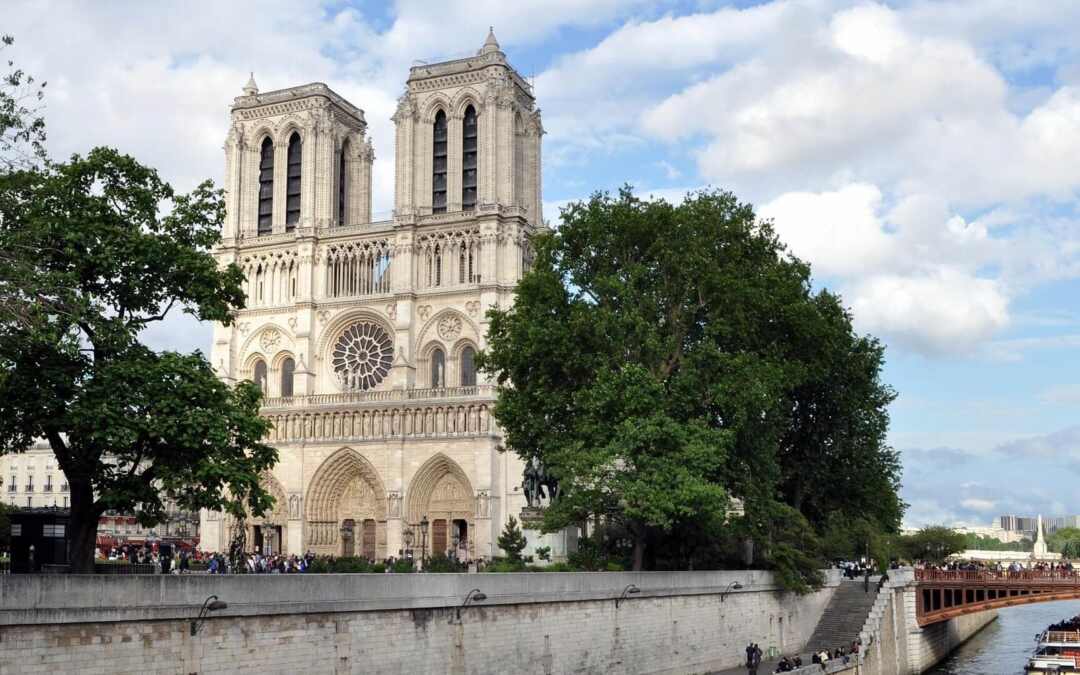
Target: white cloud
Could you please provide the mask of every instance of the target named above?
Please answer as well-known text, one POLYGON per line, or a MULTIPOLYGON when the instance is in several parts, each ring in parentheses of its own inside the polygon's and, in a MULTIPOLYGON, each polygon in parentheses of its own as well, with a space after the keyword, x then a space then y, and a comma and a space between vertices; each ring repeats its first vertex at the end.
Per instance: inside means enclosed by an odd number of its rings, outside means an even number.
POLYGON ((975 498, 970 498, 960 501, 961 506, 969 510, 981 512, 993 512, 996 508, 996 502, 992 500, 975 498))
POLYGON ((848 293, 847 298, 853 309, 857 326, 861 329, 883 334, 893 342, 917 351, 934 354, 961 352, 989 338, 1008 324, 1007 299, 994 281, 969 276, 955 270, 944 268, 933 273, 916 276, 883 275, 870 277, 857 283, 848 293))
POLYGON ((1066 384, 1049 387, 1040 392, 1039 398, 1042 402, 1056 405, 1071 406, 1080 405, 1080 384, 1066 384))
POLYGON ((880 269, 889 255, 890 243, 879 218, 882 195, 877 186, 866 184, 850 184, 836 191, 823 193, 789 192, 759 208, 760 217, 774 219, 777 233, 797 256, 812 263, 816 275, 845 276, 880 269))

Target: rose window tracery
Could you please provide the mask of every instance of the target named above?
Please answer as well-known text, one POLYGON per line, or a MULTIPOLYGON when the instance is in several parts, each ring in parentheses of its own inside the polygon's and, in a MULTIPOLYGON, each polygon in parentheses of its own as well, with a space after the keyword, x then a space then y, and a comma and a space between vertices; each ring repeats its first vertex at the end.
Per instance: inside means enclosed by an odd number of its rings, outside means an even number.
POLYGON ((351 390, 365 390, 373 388, 381 382, 388 373, 392 362, 393 350, 392 340, 379 325, 362 320, 353 324, 346 328, 336 342, 332 350, 331 363, 334 372, 343 388, 351 390))

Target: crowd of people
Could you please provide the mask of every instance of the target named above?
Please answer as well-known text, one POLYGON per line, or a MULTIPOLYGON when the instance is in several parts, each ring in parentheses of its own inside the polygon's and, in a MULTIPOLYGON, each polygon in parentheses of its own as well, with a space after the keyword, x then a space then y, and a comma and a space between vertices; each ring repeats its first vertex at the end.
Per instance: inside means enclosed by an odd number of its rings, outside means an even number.
POLYGON ((1006 565, 996 561, 982 561, 955 559, 941 564, 936 564, 924 561, 917 561, 913 564, 915 569, 923 570, 1010 573, 1032 572, 1051 573, 1065 575, 1074 573, 1076 569, 1070 561, 1066 560, 1056 562, 1038 561, 1026 565, 1018 561, 1013 561, 1006 565))
MULTIPOLYGON (((818 665, 824 672, 830 662, 840 662, 847 664, 858 655, 860 647, 859 640, 854 640, 849 647, 842 646, 831 650, 823 650, 811 654, 811 664, 818 665)), ((755 643, 749 643, 745 650, 745 663, 749 675, 757 675, 763 656, 761 648, 755 643)), ((782 656, 776 666, 774 673, 791 672, 803 667, 802 657, 798 655, 790 656, 782 656)))

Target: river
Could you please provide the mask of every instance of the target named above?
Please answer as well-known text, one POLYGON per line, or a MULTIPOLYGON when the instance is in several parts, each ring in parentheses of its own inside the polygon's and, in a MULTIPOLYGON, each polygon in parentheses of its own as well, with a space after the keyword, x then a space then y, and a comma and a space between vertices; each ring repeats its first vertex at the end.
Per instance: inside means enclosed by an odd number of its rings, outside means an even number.
POLYGON ((933 670, 929 671, 929 675, 1023 675, 1027 659, 1035 646, 1034 637, 1052 623, 1080 614, 1080 601, 1061 601, 1041 603, 999 610, 998 619, 964 644, 933 670))

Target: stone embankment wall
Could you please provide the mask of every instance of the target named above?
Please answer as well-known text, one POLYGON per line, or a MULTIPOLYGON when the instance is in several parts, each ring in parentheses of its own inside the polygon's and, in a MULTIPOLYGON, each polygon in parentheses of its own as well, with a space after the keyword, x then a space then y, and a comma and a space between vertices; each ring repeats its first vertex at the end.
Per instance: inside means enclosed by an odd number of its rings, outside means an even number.
POLYGON ((736 572, 359 575, 168 576, 133 577, 0 575, 0 673, 298 673, 565 673, 691 673, 737 666, 748 642, 790 653, 800 648, 813 631, 839 580, 833 574, 823 591, 803 597, 781 591, 767 572, 736 572), (195 637, 190 635, 190 622, 209 595, 216 595, 230 605, 209 618, 195 637), (468 591, 477 587, 488 597, 482 602, 455 613, 468 591), (615 599, 631 583, 641 590, 615 606, 615 599))
POLYGON ((858 675, 919 675, 938 663, 953 650, 997 618, 997 610, 990 610, 919 628, 916 618, 916 600, 913 573, 910 569, 890 571, 891 578, 879 595, 861 634, 863 653, 858 675))

